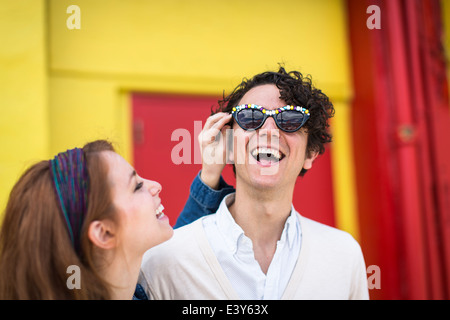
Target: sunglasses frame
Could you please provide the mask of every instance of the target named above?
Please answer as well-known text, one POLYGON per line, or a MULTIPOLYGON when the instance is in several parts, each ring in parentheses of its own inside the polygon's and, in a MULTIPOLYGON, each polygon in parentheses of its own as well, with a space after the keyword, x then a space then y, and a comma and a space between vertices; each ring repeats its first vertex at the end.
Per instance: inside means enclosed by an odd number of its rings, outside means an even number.
POLYGON ((298 131, 302 127, 303 127, 306 122, 310 116, 309 110, 305 108, 298 106, 289 105, 273 110, 269 110, 257 105, 253 104, 243 104, 233 108, 231 113, 233 117, 241 128, 246 131, 251 130, 257 130, 263 126, 268 117, 272 117, 275 123, 279 129, 285 132, 294 132, 298 131), (303 120, 299 127, 294 130, 286 130, 281 128, 275 116, 280 113, 284 112, 286 111, 296 111, 302 113, 304 116, 303 120), (260 125, 253 129, 248 129, 244 127, 239 121, 237 116, 239 112, 246 109, 255 109, 261 111, 263 114, 263 119, 260 125))

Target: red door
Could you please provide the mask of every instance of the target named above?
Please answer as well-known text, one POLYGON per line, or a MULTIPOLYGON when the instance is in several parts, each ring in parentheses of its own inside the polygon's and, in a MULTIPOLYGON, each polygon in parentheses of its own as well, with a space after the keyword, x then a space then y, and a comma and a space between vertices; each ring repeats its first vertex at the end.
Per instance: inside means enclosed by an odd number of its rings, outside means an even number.
MULTIPOLYGON (((165 209, 165 213, 169 218, 173 226, 188 197, 190 184, 201 168, 201 161, 197 137, 211 111, 211 107, 217 105, 217 97, 204 96, 149 94, 137 93, 132 95, 133 121, 133 143, 134 167, 142 177, 157 181, 162 185, 161 199, 165 209), (192 148, 181 148, 189 144, 192 148)), ((331 173, 330 153, 328 149, 325 154, 317 159, 312 169, 303 178, 299 178, 295 189, 293 205, 303 215, 332 226, 335 225, 331 173)), ((235 185, 235 180, 231 165, 225 168, 223 176, 229 184, 235 185)))
POLYGON ((159 182, 163 187, 160 195, 165 208, 164 212, 169 217, 171 225, 175 225, 176 219, 183 208, 189 194, 189 188, 192 181, 201 168, 201 159, 195 159, 198 150, 197 136, 211 111, 211 107, 217 102, 217 97, 143 94, 132 94, 133 116, 133 127, 134 167, 141 176, 159 182), (190 148, 184 148, 182 153, 172 154, 173 149, 184 144, 190 145, 190 148), (181 156, 185 163, 177 164, 181 156), (194 125, 197 129, 194 135, 194 125))

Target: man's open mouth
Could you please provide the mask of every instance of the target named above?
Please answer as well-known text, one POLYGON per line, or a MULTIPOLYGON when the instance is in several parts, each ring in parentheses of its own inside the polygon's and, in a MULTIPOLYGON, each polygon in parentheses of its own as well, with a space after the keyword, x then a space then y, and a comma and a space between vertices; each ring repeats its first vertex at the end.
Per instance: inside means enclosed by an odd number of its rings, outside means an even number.
POLYGON ((285 155, 277 149, 261 147, 258 147, 251 151, 251 154, 253 158, 259 162, 263 163, 272 162, 278 162, 283 159, 285 155))

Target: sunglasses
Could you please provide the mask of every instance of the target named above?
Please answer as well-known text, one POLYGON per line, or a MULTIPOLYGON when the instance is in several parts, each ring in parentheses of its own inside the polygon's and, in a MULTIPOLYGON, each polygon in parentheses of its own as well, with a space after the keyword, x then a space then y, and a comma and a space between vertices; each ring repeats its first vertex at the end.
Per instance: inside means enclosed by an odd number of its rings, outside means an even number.
POLYGON ((274 120, 278 128, 285 132, 294 132, 300 129, 306 122, 310 116, 309 110, 302 107, 289 105, 273 110, 268 110, 260 106, 252 104, 244 104, 233 108, 232 111, 232 115, 240 127, 245 130, 255 130, 261 128, 268 117, 272 117, 274 120))

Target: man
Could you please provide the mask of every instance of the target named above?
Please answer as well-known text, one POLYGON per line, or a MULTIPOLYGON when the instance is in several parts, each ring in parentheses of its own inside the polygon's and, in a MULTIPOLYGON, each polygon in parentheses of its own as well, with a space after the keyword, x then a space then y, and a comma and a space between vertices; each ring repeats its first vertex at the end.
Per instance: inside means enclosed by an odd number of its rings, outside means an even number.
MULTIPOLYGON (((332 140, 328 130, 328 119, 335 113, 329 98, 311 85, 311 81, 297 72, 287 72, 281 67, 278 72, 266 72, 244 81, 227 97, 220 104, 219 113, 209 118, 203 132, 223 131, 232 116, 233 144, 231 149, 236 177, 236 192, 226 195, 215 214, 208 215, 176 230, 173 239, 148 251, 144 257, 139 281, 151 299, 368 299, 365 265, 359 245, 349 234, 302 217, 292 205, 293 193, 296 179, 312 168, 315 157, 324 152, 324 145, 332 140)), ((222 189, 221 196, 230 192, 230 188, 216 175, 221 164, 213 165, 204 163, 201 174, 194 181, 185 211, 197 211, 200 217, 214 206, 215 188, 222 189)))

